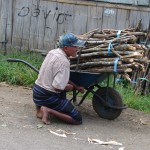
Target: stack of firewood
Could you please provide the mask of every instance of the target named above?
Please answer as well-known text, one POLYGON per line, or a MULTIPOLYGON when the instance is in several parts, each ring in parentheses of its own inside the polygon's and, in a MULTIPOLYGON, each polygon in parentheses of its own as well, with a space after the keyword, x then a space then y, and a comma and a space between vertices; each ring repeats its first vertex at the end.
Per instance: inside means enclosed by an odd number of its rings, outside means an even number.
POLYGON ((147 50, 148 52, 148 49, 143 45, 137 44, 137 41, 139 37, 146 37, 146 34, 142 32, 132 32, 132 30, 128 30, 126 29, 118 33, 118 31, 114 30, 101 30, 103 31, 96 30, 79 36, 81 40, 85 40, 87 44, 85 48, 80 50, 77 57, 73 58, 71 58, 71 69, 75 69, 78 68, 78 69, 83 71, 98 72, 98 73, 105 72, 132 72, 133 69, 137 68, 141 70, 142 71, 144 71, 144 66, 142 62, 147 62, 148 60, 144 55, 147 50), (114 71, 114 67, 116 68, 114 71))
MULTIPOLYGON (((141 92, 142 95, 145 95, 150 93, 150 63, 145 63, 144 68, 145 66, 145 70, 146 71, 142 72, 138 70, 137 70, 134 72, 133 72, 131 77, 132 81, 137 81, 135 85, 135 91, 136 93, 141 92)), ((150 62, 150 44, 149 46, 149 52, 148 50, 145 54, 150 62)))
POLYGON ((75 58, 71 58, 71 69, 81 71, 98 73, 109 72, 121 73, 124 77, 130 81, 134 78, 131 73, 135 72, 133 71, 140 72, 140 74, 144 74, 145 72, 149 72, 149 61, 150 63, 149 56, 149 48, 147 48, 144 42, 146 41, 147 33, 143 32, 137 32, 134 27, 131 29, 125 29, 120 31, 111 29, 103 29, 105 30, 96 29, 87 33, 77 36, 81 39, 86 41, 86 46, 83 48, 79 50, 78 54, 75 58), (129 74, 130 71, 130 76, 129 74))

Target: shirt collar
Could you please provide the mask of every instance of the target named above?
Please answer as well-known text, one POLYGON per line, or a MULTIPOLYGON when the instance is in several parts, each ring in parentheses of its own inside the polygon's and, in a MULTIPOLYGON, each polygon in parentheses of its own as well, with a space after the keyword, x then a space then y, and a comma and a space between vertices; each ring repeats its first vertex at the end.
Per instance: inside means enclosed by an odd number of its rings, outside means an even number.
POLYGON ((63 49, 59 48, 58 48, 61 53, 68 59, 69 59, 69 58, 66 53, 65 53, 63 49))

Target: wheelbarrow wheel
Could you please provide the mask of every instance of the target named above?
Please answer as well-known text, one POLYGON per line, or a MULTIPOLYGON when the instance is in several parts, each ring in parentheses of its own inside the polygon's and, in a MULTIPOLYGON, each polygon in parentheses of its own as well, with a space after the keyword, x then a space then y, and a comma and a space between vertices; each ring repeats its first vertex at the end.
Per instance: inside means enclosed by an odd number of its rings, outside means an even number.
POLYGON ((117 91, 110 87, 104 87, 102 88, 97 90, 93 97, 92 102, 93 108, 98 115, 102 118, 112 120, 116 118, 121 114, 122 110, 123 109, 119 109, 111 108, 108 106, 104 106, 104 104, 102 102, 96 95, 97 94, 101 97, 106 101, 106 95, 107 97, 107 101, 109 105, 113 106, 117 106, 119 107, 123 106, 123 104, 122 99, 120 95, 117 91), (107 94, 108 93, 108 95, 107 96, 107 94), (108 92, 107 91, 108 89, 108 92))

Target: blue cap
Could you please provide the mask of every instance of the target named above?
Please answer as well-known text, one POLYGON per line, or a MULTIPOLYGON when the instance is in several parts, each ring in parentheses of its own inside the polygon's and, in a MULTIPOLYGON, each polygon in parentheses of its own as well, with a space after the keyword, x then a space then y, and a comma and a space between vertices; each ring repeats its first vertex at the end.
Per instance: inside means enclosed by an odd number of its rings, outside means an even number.
POLYGON ((85 43, 85 41, 81 40, 80 40, 72 33, 68 33, 64 35, 59 38, 59 47, 62 48, 65 46, 71 46, 84 47, 85 43))

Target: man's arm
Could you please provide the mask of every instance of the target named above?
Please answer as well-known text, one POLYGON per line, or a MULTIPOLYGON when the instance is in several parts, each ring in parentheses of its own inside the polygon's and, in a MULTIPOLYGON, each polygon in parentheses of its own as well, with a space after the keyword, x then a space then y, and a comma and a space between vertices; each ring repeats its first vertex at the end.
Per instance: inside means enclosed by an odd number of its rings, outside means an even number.
POLYGON ((84 93, 85 89, 84 91, 84 87, 80 86, 78 86, 70 80, 69 81, 68 83, 72 85, 74 88, 75 89, 82 93, 84 93))
MULTIPOLYGON (((77 86, 76 84, 69 80, 69 81, 64 90, 67 91, 72 91, 74 89, 82 93, 84 93, 85 90, 84 89, 82 86, 77 86)), ((59 89, 53 88, 56 90, 54 91, 60 92, 64 91, 59 89)))

